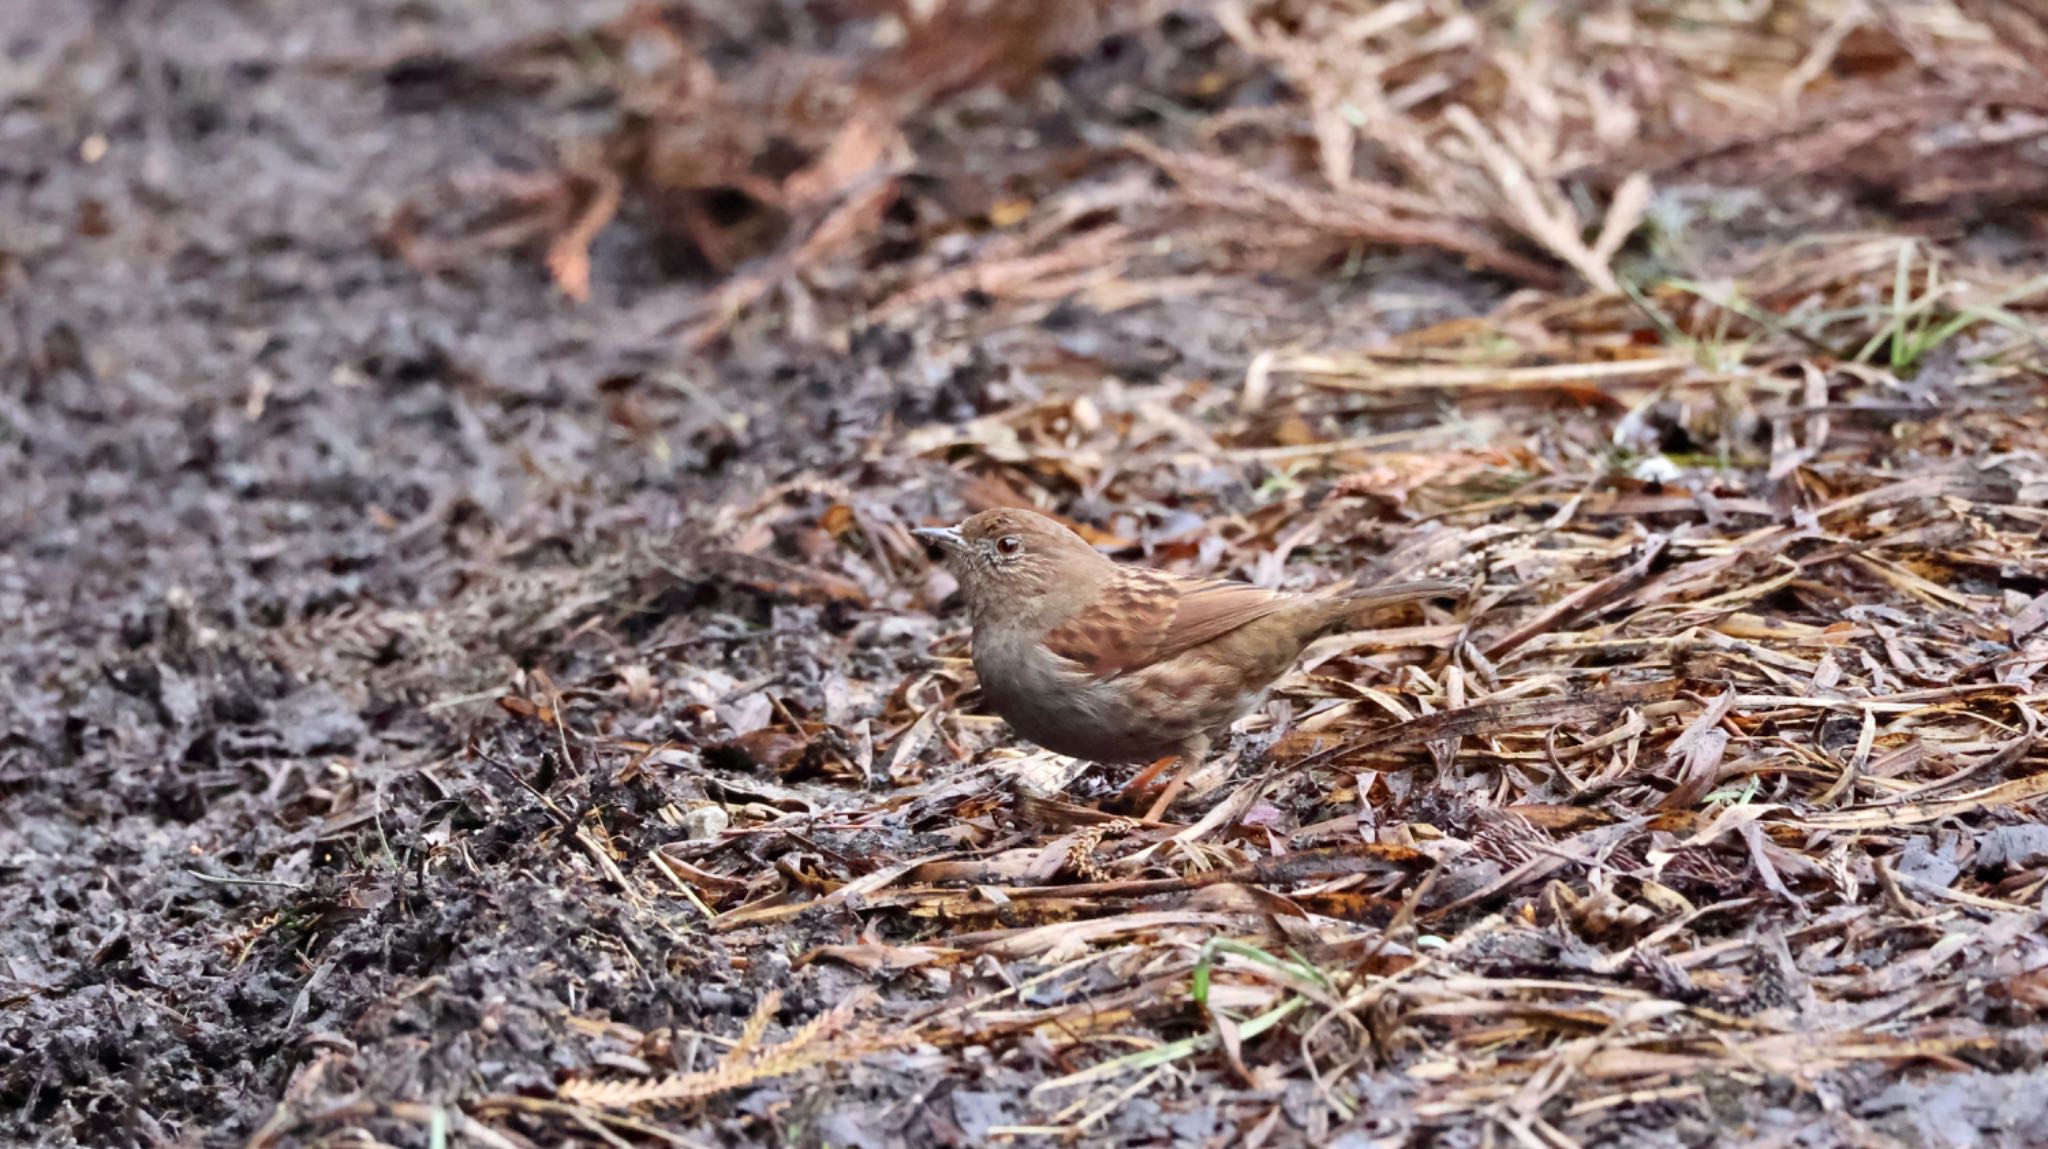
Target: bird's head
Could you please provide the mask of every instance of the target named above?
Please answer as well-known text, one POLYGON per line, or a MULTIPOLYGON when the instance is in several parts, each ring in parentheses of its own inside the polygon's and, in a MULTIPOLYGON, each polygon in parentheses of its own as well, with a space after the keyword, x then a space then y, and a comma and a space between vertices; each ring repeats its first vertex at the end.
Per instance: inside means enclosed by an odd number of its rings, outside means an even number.
POLYGON ((912 533, 940 552, 948 568, 958 580, 976 625, 997 617, 1023 618, 1054 613, 1060 603, 1092 591, 1114 565, 1071 529, 1045 516, 1018 508, 1000 508, 977 513, 953 528, 918 528, 912 533))

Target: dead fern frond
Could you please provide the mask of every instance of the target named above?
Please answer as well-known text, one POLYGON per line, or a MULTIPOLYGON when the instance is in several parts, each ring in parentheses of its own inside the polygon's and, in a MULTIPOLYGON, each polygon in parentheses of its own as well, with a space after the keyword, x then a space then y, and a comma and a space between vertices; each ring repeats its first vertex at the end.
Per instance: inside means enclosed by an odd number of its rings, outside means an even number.
POLYGON ((769 1024, 773 1019, 780 1006, 783 996, 780 990, 770 990, 760 1001, 746 1023, 737 1041, 726 1058, 727 1065, 746 1059, 758 1048, 769 1024))
POLYGON ((846 1029, 859 1009, 872 995, 858 993, 817 1016, 779 1043, 763 1047, 758 1044, 781 999, 780 991, 770 991, 748 1022, 733 1050, 720 1065, 710 1070, 677 1074, 651 1081, 570 1081, 560 1086, 557 1096, 561 1101, 604 1109, 678 1105, 698 1101, 831 1062, 850 1060, 906 1043, 914 1037, 914 1031, 889 1032, 873 1026, 846 1029))

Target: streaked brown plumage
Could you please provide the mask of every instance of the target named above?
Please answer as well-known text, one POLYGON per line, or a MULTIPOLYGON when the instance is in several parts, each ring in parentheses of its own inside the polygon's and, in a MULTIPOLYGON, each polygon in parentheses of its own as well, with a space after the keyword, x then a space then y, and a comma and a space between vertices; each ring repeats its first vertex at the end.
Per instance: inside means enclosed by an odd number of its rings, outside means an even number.
MULTIPOLYGON (((1294 594, 1227 580, 1193 578, 1112 562, 1067 527, 1032 511, 1000 509, 978 513, 955 528, 919 529, 915 534, 939 548, 960 583, 973 626, 972 657, 988 704, 1026 738, 1054 752, 1101 762, 1147 762, 1178 754, 1189 766, 1206 755, 1211 740, 1259 705, 1273 682, 1287 672, 1310 642, 1372 607, 1459 593, 1460 584, 1434 581, 1294 594)), ((1167 804, 1178 790, 1177 782, 1160 801, 1167 804)))

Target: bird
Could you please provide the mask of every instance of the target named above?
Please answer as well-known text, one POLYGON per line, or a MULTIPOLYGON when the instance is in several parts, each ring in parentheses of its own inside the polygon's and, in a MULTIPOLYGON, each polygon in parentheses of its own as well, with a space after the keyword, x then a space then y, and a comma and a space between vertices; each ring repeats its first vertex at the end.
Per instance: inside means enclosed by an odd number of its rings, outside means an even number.
POLYGON ((1105 764, 1152 763, 1125 791, 1136 791, 1177 760, 1181 766, 1146 816, 1155 821, 1170 807, 1194 769, 1235 722, 1261 705, 1274 682, 1292 667, 1308 644, 1375 607, 1460 594, 1461 583, 1433 579, 1372 586, 1345 584, 1305 593, 1284 592, 1229 579, 1187 576, 1113 561, 1064 524, 1029 509, 1006 507, 982 511, 951 527, 917 527, 911 533, 938 553, 957 581, 969 615, 972 659, 986 703, 1024 738, 1052 752, 1105 764))

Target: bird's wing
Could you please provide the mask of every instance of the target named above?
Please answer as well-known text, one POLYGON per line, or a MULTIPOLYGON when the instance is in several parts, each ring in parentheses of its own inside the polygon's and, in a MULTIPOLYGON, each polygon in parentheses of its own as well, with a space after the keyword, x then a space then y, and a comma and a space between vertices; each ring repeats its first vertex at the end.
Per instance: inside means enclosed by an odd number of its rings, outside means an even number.
POLYGON ((1049 651, 1073 662, 1095 679, 1113 678, 1175 656, 1288 606, 1296 597, 1239 582, 1216 579, 1198 579, 1136 569, 1124 571, 1104 589, 1098 601, 1050 632, 1043 642, 1049 651))

